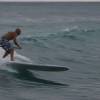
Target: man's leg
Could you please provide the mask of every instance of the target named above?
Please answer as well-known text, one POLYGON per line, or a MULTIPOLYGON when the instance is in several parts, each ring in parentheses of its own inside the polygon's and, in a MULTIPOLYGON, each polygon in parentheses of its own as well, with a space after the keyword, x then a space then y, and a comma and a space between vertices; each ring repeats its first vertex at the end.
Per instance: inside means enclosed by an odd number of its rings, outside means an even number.
POLYGON ((13 45, 8 41, 6 40, 4 41, 3 42, 4 45, 2 46, 5 51, 6 51, 4 55, 3 54, 3 58, 4 58, 10 54, 10 58, 12 62, 14 59, 14 50, 13 45))
POLYGON ((14 61, 14 49, 11 49, 10 55, 11 61, 14 61))
POLYGON ((4 58, 10 54, 10 57, 11 61, 14 61, 14 49, 12 49, 10 50, 5 52, 4 56, 3 54, 3 58, 4 58))
POLYGON ((3 57, 4 59, 7 55, 8 57, 8 53, 9 55, 11 51, 5 51, 5 55, 4 53, 3 57))

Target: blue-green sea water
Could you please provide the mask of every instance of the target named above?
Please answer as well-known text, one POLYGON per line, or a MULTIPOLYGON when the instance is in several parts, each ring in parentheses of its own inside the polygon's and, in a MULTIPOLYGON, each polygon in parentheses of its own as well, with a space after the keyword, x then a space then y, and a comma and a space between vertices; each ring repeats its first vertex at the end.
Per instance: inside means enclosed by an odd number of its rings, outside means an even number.
POLYGON ((0 36, 9 31, 14 31, 18 27, 22 29, 22 33, 18 40, 22 46, 22 50, 17 50, 17 52, 31 59, 34 64, 40 64, 44 65, 48 64, 68 67, 70 70, 62 72, 52 72, 30 71, 26 71, 22 73, 18 72, 18 73, 12 71, 6 70, 0 70, 0 100, 100 100, 100 3, 80 3, 75 3, 0 3, 0 36), (63 85, 58 85, 53 83, 60 83, 63 85), (65 85, 62 84, 67 84, 65 85))

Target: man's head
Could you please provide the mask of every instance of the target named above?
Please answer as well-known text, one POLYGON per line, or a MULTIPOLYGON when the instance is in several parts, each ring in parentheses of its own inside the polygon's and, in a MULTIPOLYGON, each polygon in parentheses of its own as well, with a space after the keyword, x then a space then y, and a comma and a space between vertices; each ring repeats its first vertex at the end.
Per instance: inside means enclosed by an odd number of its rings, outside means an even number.
POLYGON ((18 35, 22 34, 21 33, 21 29, 17 28, 15 31, 17 34, 18 35))

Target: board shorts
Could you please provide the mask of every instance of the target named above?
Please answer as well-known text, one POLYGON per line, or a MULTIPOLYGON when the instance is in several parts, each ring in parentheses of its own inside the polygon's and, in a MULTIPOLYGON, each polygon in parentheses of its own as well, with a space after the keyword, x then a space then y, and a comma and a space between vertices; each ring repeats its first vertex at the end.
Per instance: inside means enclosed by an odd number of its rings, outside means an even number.
POLYGON ((0 46, 5 50, 8 51, 12 49, 13 49, 13 45, 6 39, 5 38, 1 38, 0 42, 0 46))

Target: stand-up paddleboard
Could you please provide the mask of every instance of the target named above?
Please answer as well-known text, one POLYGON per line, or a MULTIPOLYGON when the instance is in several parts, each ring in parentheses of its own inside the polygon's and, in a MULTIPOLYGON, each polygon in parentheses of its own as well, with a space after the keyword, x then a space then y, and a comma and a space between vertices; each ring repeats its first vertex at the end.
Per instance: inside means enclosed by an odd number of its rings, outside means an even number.
POLYGON ((30 59, 15 52, 14 58, 15 56, 15 61, 10 61, 10 56, 5 57, 7 58, 2 58, 3 54, 4 54, 4 50, 0 47, 0 64, 3 65, 8 66, 14 69, 19 70, 29 70, 44 71, 57 71, 55 72, 60 71, 65 71, 69 69, 65 67, 60 67, 52 65, 41 65, 33 64, 31 60, 30 59))
POLYGON ((58 71, 56 72, 61 71, 65 71, 69 69, 65 67, 59 67, 52 65, 40 65, 28 64, 15 62, 9 62, 11 63, 6 63, 6 66, 9 66, 15 69, 20 69, 18 70, 25 69, 30 70, 43 71, 58 71))

